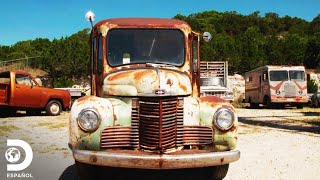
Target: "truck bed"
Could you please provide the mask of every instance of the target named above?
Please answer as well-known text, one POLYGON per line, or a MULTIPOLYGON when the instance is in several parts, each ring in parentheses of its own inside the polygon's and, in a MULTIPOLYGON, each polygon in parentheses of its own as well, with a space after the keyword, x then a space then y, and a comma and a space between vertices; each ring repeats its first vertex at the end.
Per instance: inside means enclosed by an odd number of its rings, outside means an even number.
POLYGON ((0 83, 0 105, 5 105, 7 104, 7 100, 8 96, 7 98, 8 95, 9 83, 0 83))

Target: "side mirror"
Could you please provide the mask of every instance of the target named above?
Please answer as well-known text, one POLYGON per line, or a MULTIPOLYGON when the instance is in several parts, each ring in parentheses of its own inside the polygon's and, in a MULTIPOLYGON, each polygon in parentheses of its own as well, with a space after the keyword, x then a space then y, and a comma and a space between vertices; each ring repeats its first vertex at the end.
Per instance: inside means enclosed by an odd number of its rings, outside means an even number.
POLYGON ((91 23, 92 28, 93 30, 93 22, 95 19, 95 15, 91 10, 89 11, 85 14, 85 16, 86 20, 91 23))
POLYGON ((203 40, 206 42, 208 42, 212 39, 212 35, 208 32, 204 32, 202 36, 203 36, 203 40))
POLYGON ((95 15, 91 10, 89 11, 85 14, 85 17, 88 22, 93 22, 95 19, 95 15))

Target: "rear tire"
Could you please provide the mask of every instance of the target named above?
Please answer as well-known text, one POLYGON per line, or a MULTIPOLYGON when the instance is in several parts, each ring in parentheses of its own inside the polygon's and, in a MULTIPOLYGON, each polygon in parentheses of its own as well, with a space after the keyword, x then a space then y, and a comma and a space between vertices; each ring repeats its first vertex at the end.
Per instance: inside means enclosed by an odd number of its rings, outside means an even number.
POLYGON ((259 104, 257 103, 250 103, 250 108, 253 109, 257 109, 259 106, 259 104))
POLYGON ((56 100, 52 100, 50 101, 49 101, 46 107, 46 113, 51 116, 56 116, 60 114, 62 110, 62 106, 60 102, 56 100))
POLYGON ((0 117, 9 117, 16 116, 16 110, 10 107, 1 107, 0 110, 1 112, 0 117))
POLYGON ((274 104, 270 102, 272 101, 270 99, 267 95, 266 97, 265 95, 263 103, 266 107, 266 108, 270 109, 274 108, 274 104))

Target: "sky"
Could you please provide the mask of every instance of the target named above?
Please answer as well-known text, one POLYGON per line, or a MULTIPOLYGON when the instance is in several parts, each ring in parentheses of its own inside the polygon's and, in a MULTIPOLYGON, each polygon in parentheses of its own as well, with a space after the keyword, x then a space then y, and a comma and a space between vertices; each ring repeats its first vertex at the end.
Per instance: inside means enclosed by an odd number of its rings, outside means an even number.
POLYGON ((38 38, 61 39, 59 38, 69 36, 85 28, 91 28, 90 24, 85 20, 84 16, 87 11, 91 10, 95 13, 96 17, 95 23, 107 18, 128 17, 150 17, 171 18, 178 14, 187 15, 213 10, 221 12, 231 11, 235 11, 241 14, 246 15, 250 14, 256 11, 260 11, 261 16, 268 12, 275 12, 281 17, 287 15, 304 19, 310 21, 320 14, 320 0, 6 0, 1 2, 0 8, 1 12, 0 35, 0 45, 5 45, 9 46, 14 45, 17 41, 32 40, 38 38))

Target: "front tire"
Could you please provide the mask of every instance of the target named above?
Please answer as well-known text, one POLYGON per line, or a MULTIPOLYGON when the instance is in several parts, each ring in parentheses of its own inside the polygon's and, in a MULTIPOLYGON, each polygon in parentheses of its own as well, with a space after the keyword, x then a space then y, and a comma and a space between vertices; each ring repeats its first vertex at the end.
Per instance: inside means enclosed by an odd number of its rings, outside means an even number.
POLYGON ((225 165, 216 166, 212 167, 209 167, 207 170, 209 174, 209 178, 213 180, 222 180, 227 174, 229 166, 229 164, 225 164, 225 165))
POLYGON ((62 110, 62 106, 60 102, 56 100, 52 100, 50 101, 49 101, 46 107, 46 113, 51 116, 56 116, 60 114, 62 110))
POLYGON ((317 108, 319 107, 319 103, 318 98, 315 98, 314 101, 314 107, 317 108))
POLYGON ((97 174, 96 174, 97 172, 95 171, 97 171, 95 166, 79 162, 80 161, 75 161, 76 173, 76 177, 78 180, 95 179, 97 178, 97 174))
POLYGON ((298 104, 296 105, 297 109, 303 109, 303 104, 298 104))

